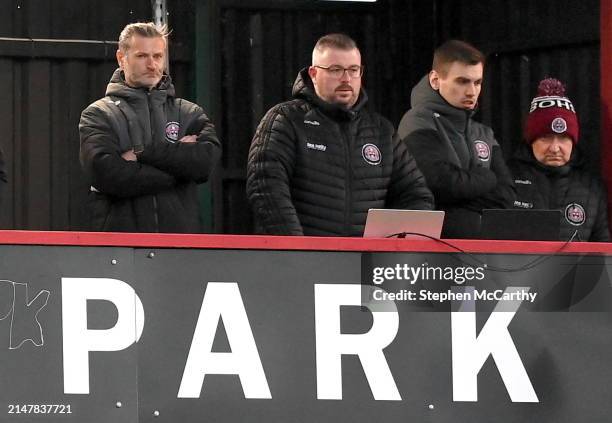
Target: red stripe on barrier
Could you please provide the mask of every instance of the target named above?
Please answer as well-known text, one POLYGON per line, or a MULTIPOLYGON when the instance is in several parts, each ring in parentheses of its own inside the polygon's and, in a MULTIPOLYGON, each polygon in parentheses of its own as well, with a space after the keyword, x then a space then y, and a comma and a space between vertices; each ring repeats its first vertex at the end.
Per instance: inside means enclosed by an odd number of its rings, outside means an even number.
POLYGON ((588 253, 599 253, 612 256, 612 243, 586 243, 576 242, 568 244, 557 242, 467 240, 443 240, 443 242, 431 240, 386 239, 378 238, 367 239, 359 238, 294 237, 274 236, 236 235, 178 234, 149 234, 84 232, 0 231, 0 245, 105 246, 118 247, 232 249, 277 250, 346 251, 422 252, 457 252, 462 249, 467 252, 476 253, 552 254, 557 253, 571 254, 588 253))

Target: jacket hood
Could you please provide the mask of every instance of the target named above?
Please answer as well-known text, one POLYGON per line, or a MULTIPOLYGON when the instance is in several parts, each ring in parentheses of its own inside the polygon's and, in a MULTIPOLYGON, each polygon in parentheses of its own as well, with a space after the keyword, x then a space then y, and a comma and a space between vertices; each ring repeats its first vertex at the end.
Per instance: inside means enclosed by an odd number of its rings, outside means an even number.
MULTIPOLYGON (((129 97, 136 95, 139 96, 148 91, 146 88, 135 88, 128 86, 125 80, 124 72, 118 67, 114 72, 107 86, 106 92, 106 96, 129 97)), ((171 97, 175 97, 175 90, 170 76, 164 73, 158 85, 151 90, 153 90, 164 94, 171 97)))
POLYGON ((467 121, 475 114, 476 110, 466 110, 455 107, 450 104, 440 95, 438 91, 433 89, 430 84, 428 75, 425 75, 412 90, 411 95, 411 107, 414 109, 422 109, 438 113, 447 119, 452 122, 453 126, 461 130, 465 127, 467 121))
POLYGON ((298 74, 292 88, 292 96, 298 99, 302 99, 307 101, 323 111, 324 113, 333 118, 341 120, 351 120, 355 118, 368 101, 368 97, 365 91, 362 87, 357 101, 354 106, 349 109, 341 105, 329 103, 320 98, 316 93, 311 79, 308 73, 308 68, 303 68, 298 74))

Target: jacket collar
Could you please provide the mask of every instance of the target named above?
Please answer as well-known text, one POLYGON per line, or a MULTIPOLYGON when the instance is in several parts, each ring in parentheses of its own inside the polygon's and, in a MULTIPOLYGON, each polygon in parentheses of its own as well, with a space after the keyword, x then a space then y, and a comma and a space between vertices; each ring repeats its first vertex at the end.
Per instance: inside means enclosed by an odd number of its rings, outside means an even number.
POLYGON ((581 168, 584 163, 584 154, 574 146, 570 159, 564 166, 548 166, 541 163, 535 158, 531 146, 523 142, 516 151, 513 158, 517 161, 527 164, 541 171, 547 175, 554 176, 561 176, 566 175, 574 168, 581 168))
POLYGON ((128 98, 143 98, 147 93, 151 94, 155 97, 175 97, 175 90, 170 76, 164 73, 159 83, 155 87, 150 90, 143 87, 139 88, 134 88, 127 85, 123 71, 118 67, 114 72, 107 86, 106 93, 107 96, 114 96, 128 98))

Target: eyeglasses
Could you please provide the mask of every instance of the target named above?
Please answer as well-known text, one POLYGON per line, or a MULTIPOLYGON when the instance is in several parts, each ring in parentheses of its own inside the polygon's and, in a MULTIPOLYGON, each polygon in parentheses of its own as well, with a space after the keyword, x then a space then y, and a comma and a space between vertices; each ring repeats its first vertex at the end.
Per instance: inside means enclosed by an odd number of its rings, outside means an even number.
POLYGON ((353 65, 347 68, 337 65, 333 65, 328 67, 313 65, 314 67, 326 70, 333 77, 339 79, 343 76, 346 71, 351 78, 358 78, 362 76, 363 72, 364 66, 353 65))

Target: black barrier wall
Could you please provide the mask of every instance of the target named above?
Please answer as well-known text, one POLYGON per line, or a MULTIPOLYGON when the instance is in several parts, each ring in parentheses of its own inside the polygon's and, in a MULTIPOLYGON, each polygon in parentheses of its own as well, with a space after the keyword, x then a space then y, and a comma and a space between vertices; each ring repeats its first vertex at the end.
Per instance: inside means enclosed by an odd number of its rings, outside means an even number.
POLYGON ((606 421, 612 411, 606 387, 612 379, 611 288, 607 272, 609 257, 579 254, 560 256, 496 254, 461 255, 444 253, 385 253, 174 249, 142 249, 103 247, 1 246, 0 251, 0 422, 261 422, 450 421, 549 422, 606 421))

